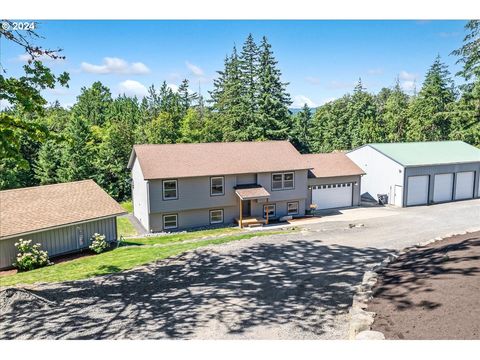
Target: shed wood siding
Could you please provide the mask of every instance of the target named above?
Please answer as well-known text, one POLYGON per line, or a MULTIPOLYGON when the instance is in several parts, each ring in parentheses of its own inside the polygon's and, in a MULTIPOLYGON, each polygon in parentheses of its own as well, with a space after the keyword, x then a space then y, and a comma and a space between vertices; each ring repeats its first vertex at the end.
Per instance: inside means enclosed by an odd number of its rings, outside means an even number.
POLYGON ((135 216, 140 222, 146 230, 149 230, 149 217, 148 194, 148 182, 143 179, 143 174, 138 159, 135 159, 132 169, 132 186, 133 184, 132 193, 132 197, 134 213, 135 216))
MULTIPOLYGON (((360 206, 360 198, 361 180, 362 180, 360 176, 347 176, 345 177, 318 178, 309 178, 308 183, 309 187, 313 186, 343 183, 353 183, 353 200, 352 202, 353 206, 360 206)), ((312 189, 308 189, 307 208, 312 202, 312 189)))
POLYGON ((395 185, 403 186, 404 182, 404 167, 371 147, 367 145, 352 151, 346 155, 355 162, 366 174, 362 177, 361 190, 361 195, 378 200, 378 194, 385 194, 389 195, 389 203, 393 203, 394 199, 393 193, 395 185))
POLYGON ((107 241, 113 241, 117 239, 116 228, 116 218, 113 217, 104 219, 67 226, 23 236, 0 240, 0 268, 6 268, 11 267, 16 257, 17 252, 14 244, 20 239, 28 240, 31 239, 33 243, 40 243, 43 250, 47 250, 50 257, 76 251, 83 248, 88 248, 91 236, 95 233, 105 234, 107 241), (82 228, 84 242, 81 246, 78 241, 78 228, 82 228))
MULTIPOLYGON (((473 171, 474 173, 474 198, 480 197, 478 184, 480 180, 480 163, 467 163, 463 164, 453 164, 425 166, 413 167, 406 167, 405 172, 407 177, 411 176, 428 175, 430 176, 429 193, 429 203, 434 203, 434 184, 435 174, 439 174, 454 173, 473 171)), ((406 190, 404 195, 406 198, 406 190)), ((455 194, 455 189, 453 191, 455 194)))

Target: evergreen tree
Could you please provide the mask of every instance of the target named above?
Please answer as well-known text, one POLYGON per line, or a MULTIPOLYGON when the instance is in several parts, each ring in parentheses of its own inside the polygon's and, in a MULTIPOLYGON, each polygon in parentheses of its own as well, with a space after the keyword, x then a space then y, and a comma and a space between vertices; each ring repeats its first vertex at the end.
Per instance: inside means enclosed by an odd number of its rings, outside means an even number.
POLYGON ((65 131, 65 143, 62 150, 61 165, 58 172, 58 181, 63 182, 74 181, 87 179, 92 177, 94 173, 94 166, 93 168, 95 150, 93 144, 94 138, 88 121, 81 117, 73 116, 65 131))
POLYGON ((110 89, 98 81, 93 83, 90 88, 82 87, 81 90, 81 94, 77 97, 77 101, 72 110, 75 117, 81 117, 87 120, 92 125, 102 126, 105 121, 107 111, 112 101, 110 89))
POLYGON ((312 114, 311 110, 307 104, 304 105, 301 111, 297 113, 294 119, 294 125, 292 133, 292 142, 295 147, 302 153, 306 153, 310 152, 311 141, 312 121, 312 114))
POLYGON ((178 89, 178 93, 181 111, 182 112, 182 116, 185 116, 188 110, 198 98, 198 94, 194 92, 190 94, 189 87, 189 81, 185 78, 180 85, 178 89))
POLYGON ((189 108, 187 113, 183 119, 181 124, 180 131, 181 135, 180 142, 187 143, 196 143, 203 142, 204 138, 204 129, 205 125, 204 123, 204 119, 200 110, 195 108, 189 108))
POLYGON ((408 95, 402 90, 398 78, 395 85, 387 97, 381 116, 383 117, 383 122, 385 126, 385 130, 386 140, 389 142, 400 142, 405 140, 405 133, 408 122, 408 114, 407 112, 409 101, 408 95))
POLYGON ((52 140, 48 140, 44 143, 43 143, 38 154, 38 158, 34 166, 35 178, 39 181, 40 185, 51 184, 59 182, 58 172, 61 166, 62 156, 62 150, 61 145, 56 141, 52 140))
POLYGON ((446 65, 443 63, 438 55, 433 64, 427 72, 423 85, 419 93, 413 100, 409 109, 409 123, 407 133, 407 139, 413 141, 425 141, 442 140, 447 139, 450 132, 450 117, 449 110, 456 97, 454 89, 454 85, 446 65))
POLYGON ((281 73, 277 66, 277 62, 274 57, 270 45, 265 37, 263 37, 260 50, 260 56, 258 76, 258 114, 253 123, 262 132, 259 134, 255 134, 253 138, 262 139, 286 139, 288 135, 291 125, 291 117, 288 108, 291 104, 290 96, 286 91, 286 87, 288 83, 281 83, 281 73))

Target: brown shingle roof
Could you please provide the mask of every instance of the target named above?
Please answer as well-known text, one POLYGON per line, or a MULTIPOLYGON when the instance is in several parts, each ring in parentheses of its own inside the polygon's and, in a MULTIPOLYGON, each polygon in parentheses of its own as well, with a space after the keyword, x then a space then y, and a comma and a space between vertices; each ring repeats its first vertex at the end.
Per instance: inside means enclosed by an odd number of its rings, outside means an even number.
POLYGON ((77 222, 126 213, 123 208, 91 179, 82 181, 1 191, 0 192, 0 239, 13 236, 77 222))
POLYGON ((129 164, 130 169, 135 155, 137 156, 145 179, 159 179, 204 176, 281 171, 307 169, 299 152, 287 141, 266 141, 262 142, 235 142, 215 143, 179 144, 135 145, 132 154, 129 164))
POLYGON ((267 198, 271 195, 264 187, 260 186, 251 186, 253 187, 243 188, 239 188, 235 190, 236 194, 243 200, 257 199, 262 198, 267 198))
POLYGON ((351 159, 347 157, 345 153, 339 152, 334 153, 314 154, 308 154, 302 155, 306 166, 310 167, 309 176, 318 178, 331 177, 351 176, 358 175, 365 175, 364 171, 354 163, 351 159))

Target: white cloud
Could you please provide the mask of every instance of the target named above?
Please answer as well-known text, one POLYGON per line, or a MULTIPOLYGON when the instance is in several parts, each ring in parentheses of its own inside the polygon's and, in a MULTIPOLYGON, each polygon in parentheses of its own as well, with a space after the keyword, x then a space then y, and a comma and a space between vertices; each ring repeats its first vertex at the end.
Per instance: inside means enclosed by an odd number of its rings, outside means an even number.
POLYGON ((294 95, 294 100, 292 104, 292 107, 297 108, 302 108, 306 103, 308 107, 317 107, 317 104, 305 95, 296 95, 295 97, 294 95))
POLYGON ((173 84, 167 84, 167 87, 173 91, 174 93, 178 92, 178 88, 179 88, 177 85, 173 84))
POLYGON ((204 75, 204 71, 198 66, 191 63, 187 61, 185 63, 187 67, 191 72, 194 75, 198 77, 203 77, 204 75))
POLYGON ((382 75, 384 72, 385 71, 381 68, 377 68, 373 69, 370 69, 366 72, 370 75, 382 75))
POLYGON ((321 105, 323 105, 327 103, 331 102, 337 99, 336 97, 329 97, 327 98, 326 98, 321 101, 321 105))
POLYGON ((125 74, 140 75, 149 73, 150 69, 144 64, 140 62, 131 63, 131 64, 124 60, 124 59, 112 57, 104 57, 102 65, 97 65, 85 62, 81 62, 81 70, 88 73, 101 74, 125 74))
POLYGON ((410 73, 404 70, 402 70, 399 75, 400 85, 403 90, 407 92, 412 92, 415 90, 416 84, 417 75, 413 73, 410 73))
POLYGON ((306 82, 313 85, 319 85, 320 83, 320 79, 317 77, 309 76, 308 75, 305 79, 306 82))
MULTIPOLYGON (((66 60, 62 58, 58 58, 56 59, 51 57, 44 54, 43 55, 37 56, 36 55, 35 60, 38 60, 44 62, 61 62, 66 60)), ((26 53, 25 53, 17 56, 16 60, 22 62, 27 62, 31 60, 32 60, 32 56, 30 54, 26 53)))
POLYGON ((137 81, 133 80, 125 80, 119 84, 119 92, 128 96, 132 96, 143 97, 147 95, 148 94, 148 90, 144 85, 137 81))
POLYGON ((9 101, 2 99, 0 99, 0 110, 5 110, 10 107, 11 107, 11 103, 9 101))

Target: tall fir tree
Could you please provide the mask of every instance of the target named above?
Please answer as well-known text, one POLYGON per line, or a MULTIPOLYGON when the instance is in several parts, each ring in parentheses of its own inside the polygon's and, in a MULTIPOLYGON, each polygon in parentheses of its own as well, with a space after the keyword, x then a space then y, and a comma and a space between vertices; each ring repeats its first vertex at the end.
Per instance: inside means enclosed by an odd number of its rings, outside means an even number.
POLYGON ((400 142, 405 140, 405 134, 408 121, 408 116, 407 112, 409 101, 409 96, 402 90, 398 77, 396 83, 386 99, 381 115, 385 126, 385 140, 389 142, 400 142))
POLYGON ((310 152, 311 143, 312 121, 312 112, 310 108, 307 104, 304 104, 302 110, 295 115, 294 119, 294 123, 291 135, 293 145, 302 153, 306 153, 310 152))
POLYGON ((92 125, 102 126, 105 121, 107 111, 112 101, 111 94, 109 88, 103 85, 100 81, 95 81, 90 88, 82 87, 81 94, 77 97, 77 101, 73 107, 72 111, 75 117, 81 117, 88 121, 92 125))
POLYGON ((258 123, 257 127, 261 128, 261 134, 256 138, 265 139, 272 139, 277 140, 282 139, 286 139, 292 125, 290 113, 288 108, 291 104, 290 95, 285 91, 288 84, 281 81, 281 73, 277 66, 277 62, 274 57, 271 47, 266 37, 263 37, 260 49, 260 55, 258 75, 258 113, 256 121, 258 123))
POLYGON ((447 67, 441 60, 438 55, 434 62, 427 72, 424 82, 420 91, 410 104, 409 111, 409 123, 407 133, 407 139, 411 141, 427 141, 444 140, 448 138, 450 132, 451 112, 450 114, 451 105, 455 100, 455 90, 454 85, 447 67))
POLYGON ((58 172, 61 167, 62 163, 62 150, 61 145, 56 141, 50 139, 43 143, 39 151, 37 159, 34 166, 35 178, 39 181, 39 185, 52 184, 59 182, 58 172))

